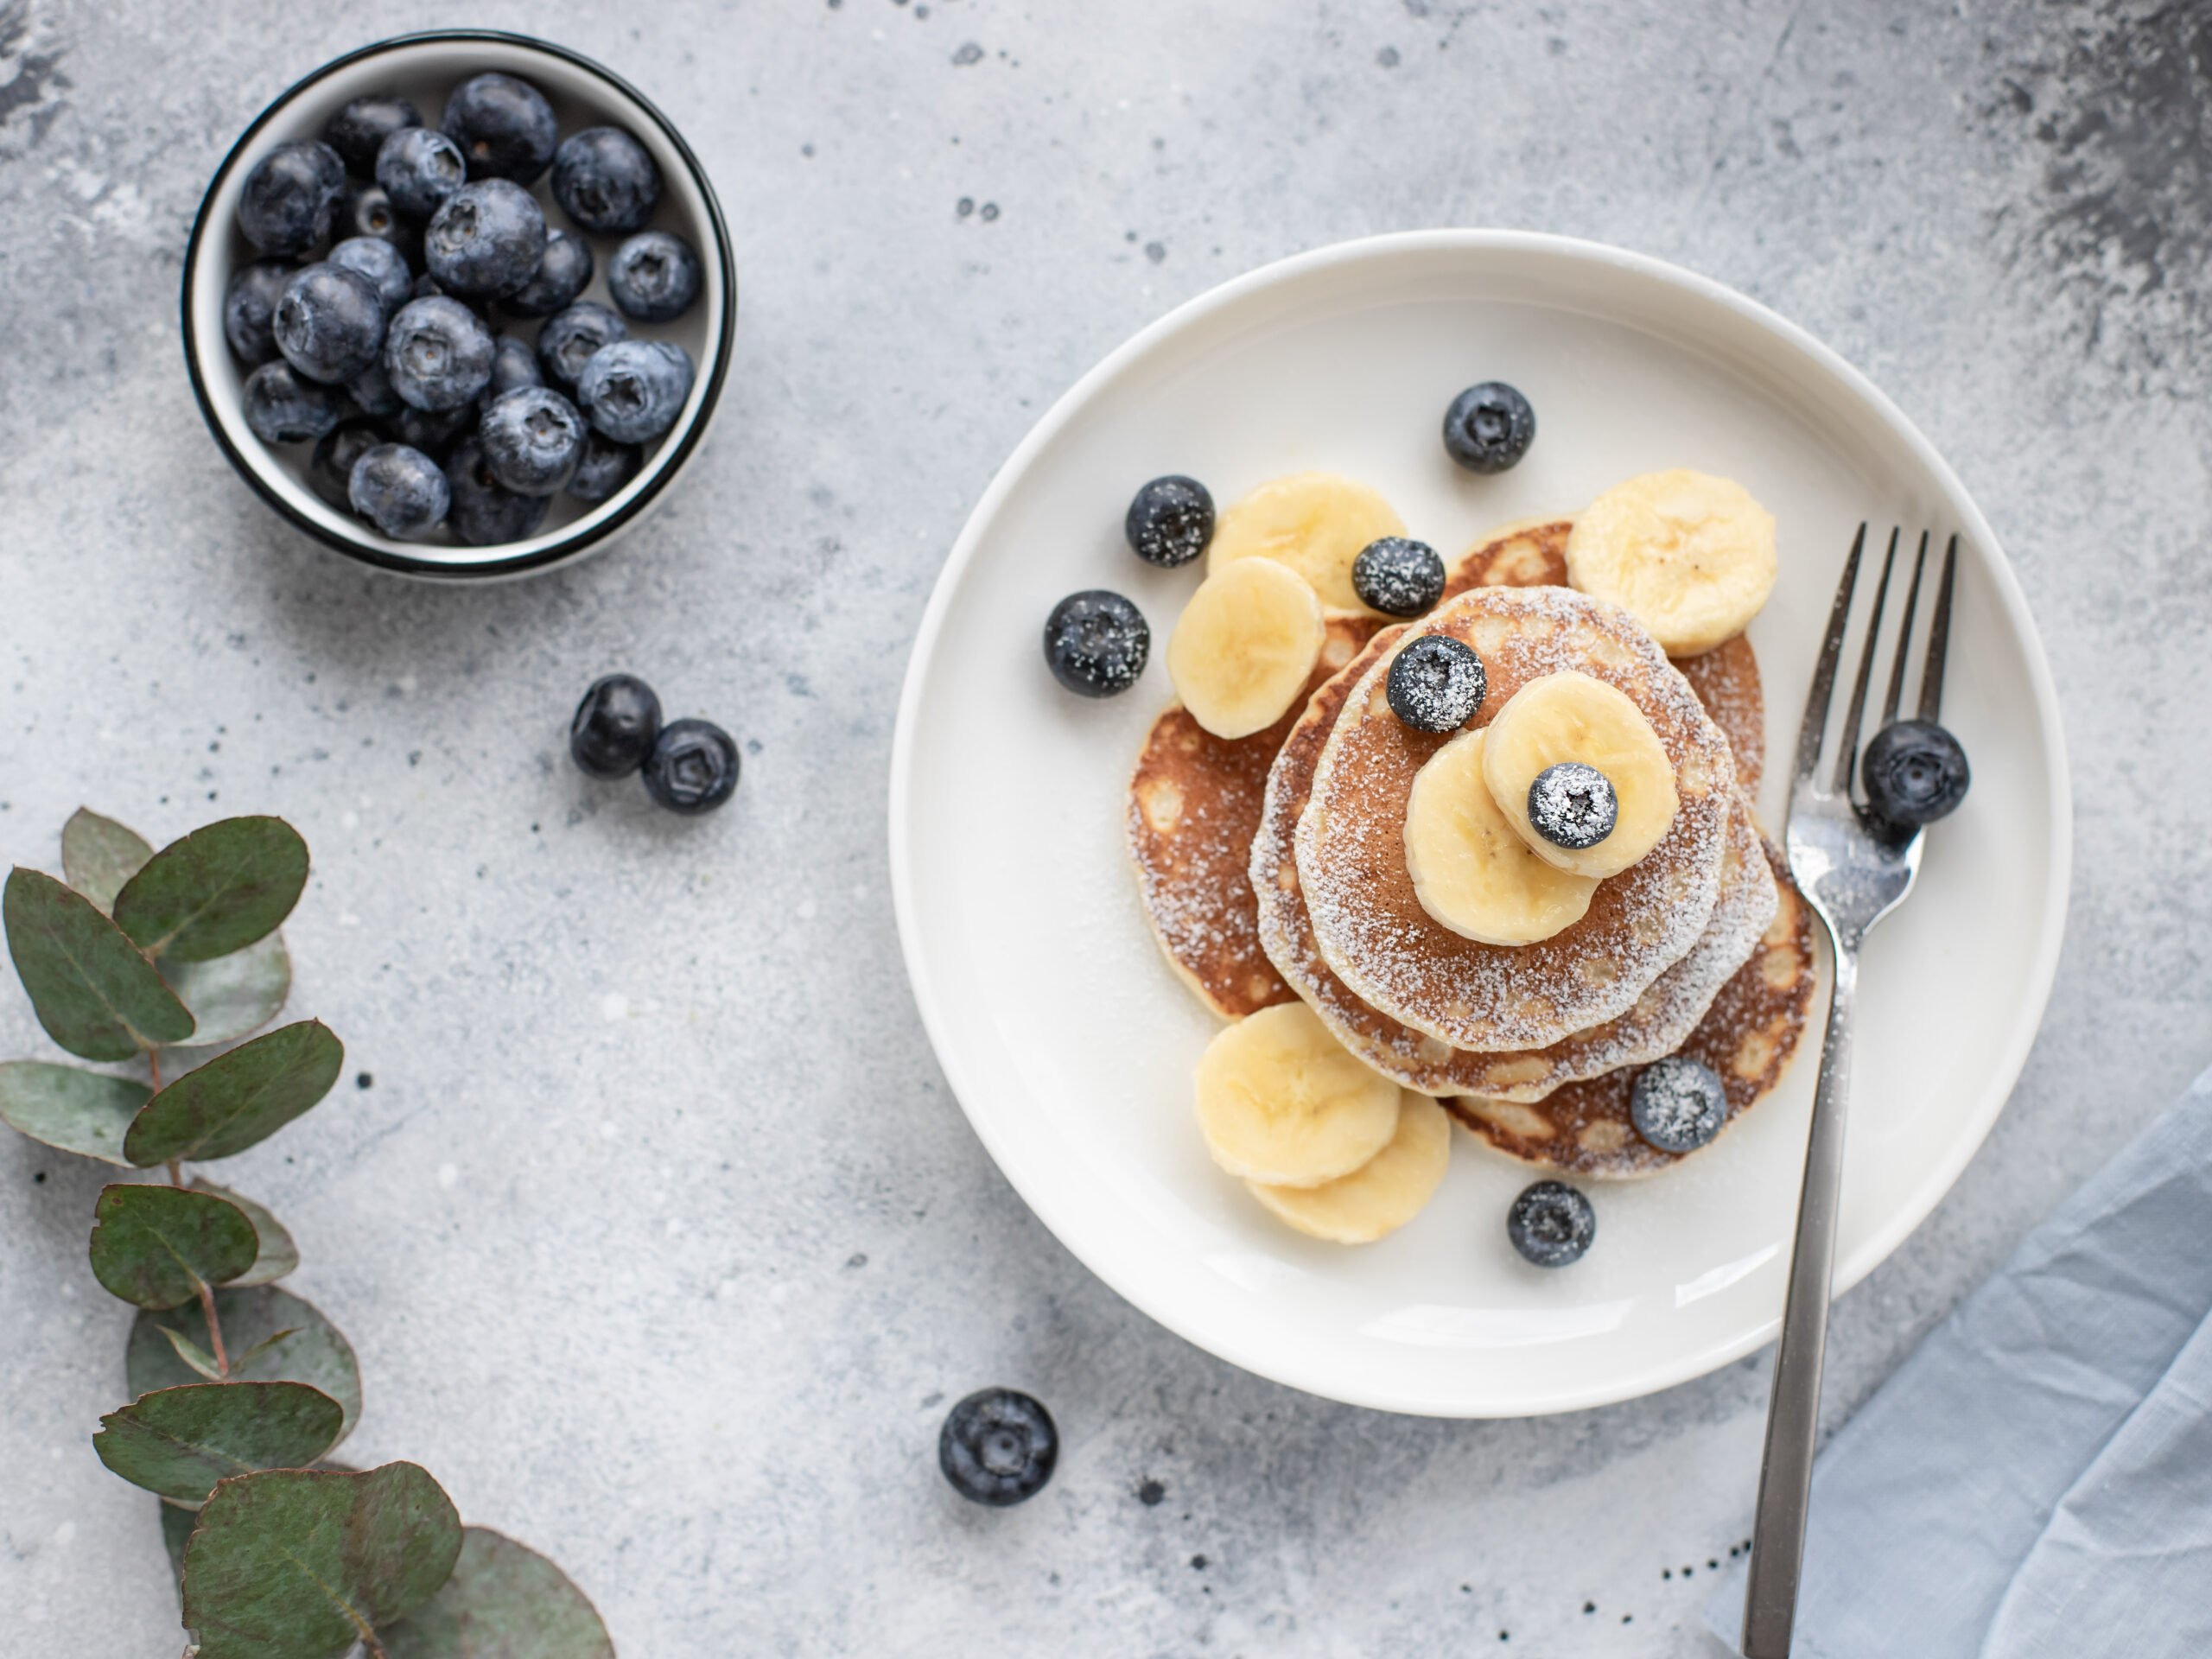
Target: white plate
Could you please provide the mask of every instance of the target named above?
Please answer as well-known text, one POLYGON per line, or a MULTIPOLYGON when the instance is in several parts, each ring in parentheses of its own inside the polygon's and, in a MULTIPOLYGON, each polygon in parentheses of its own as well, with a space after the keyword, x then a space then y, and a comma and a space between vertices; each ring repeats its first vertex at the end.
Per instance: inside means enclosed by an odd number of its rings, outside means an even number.
POLYGON ((1981 1142, 2022 1065, 2052 982, 2069 879, 2070 804, 2052 683, 2019 590, 1981 514, 1928 442, 1862 377, 1805 334, 1727 289, 1665 264, 1595 245, 1522 233, 1432 231, 1344 244, 1266 267, 1186 304, 1112 353, 1039 422, 984 493, 944 569, 924 620, 903 693, 891 776, 891 873, 914 995, 947 1077, 983 1143, 1037 1215, 1092 1270, 1154 1319, 1224 1358, 1283 1383, 1360 1406, 1446 1416, 1507 1416, 1592 1407, 1670 1386, 1745 1354, 1777 1332, 1815 1061, 1810 1038, 1777 1091, 1710 1153, 1653 1180, 1591 1188, 1600 1224, 1591 1254, 1564 1272, 1526 1267, 1506 1243, 1504 1210, 1533 1173, 1459 1137, 1445 1187, 1417 1221, 1378 1245, 1344 1249, 1294 1236, 1211 1165, 1192 1119, 1191 1068, 1217 1024, 1165 966, 1141 914, 1122 839, 1126 774, 1147 726, 1172 696, 1160 661, 1166 635, 1197 575, 1146 567, 1122 543, 1122 514, 1138 484, 1167 471, 1198 476, 1224 504, 1268 476, 1311 467, 1341 471, 1379 486, 1419 536, 1452 556, 1496 522, 1577 506, 1625 475, 1684 465, 1741 480, 1777 517, 1783 572, 1751 634, 1766 676, 1771 769, 1762 808, 1779 823, 1791 733, 1849 537, 1862 518, 1964 537, 1944 715, 1975 760, 1974 790, 1958 815, 1933 831, 1918 891, 1866 948, 1838 1287, 1860 1280, 1925 1217, 1981 1142), (1094 586, 1127 593, 1152 620, 1154 661, 1134 693, 1102 703, 1062 693, 1040 659, 1042 620, 1063 594, 1094 586), (1464 385, 1504 378, 1530 396, 1540 432, 1516 470, 1484 480, 1453 467, 1438 438, 1443 409, 1464 385))

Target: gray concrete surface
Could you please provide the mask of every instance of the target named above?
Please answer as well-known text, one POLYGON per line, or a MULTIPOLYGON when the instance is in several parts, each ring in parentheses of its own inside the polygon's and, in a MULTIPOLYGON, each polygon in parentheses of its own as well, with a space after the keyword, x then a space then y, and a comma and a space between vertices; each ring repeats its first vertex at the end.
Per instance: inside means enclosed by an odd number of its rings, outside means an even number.
MULTIPOLYGON (((286 531, 227 470, 191 404, 174 317, 181 245, 203 183, 234 132, 290 78, 373 35, 457 20, 425 0, 360 6, 7 0, 0 18, 0 854, 53 868, 60 820, 88 801, 163 837, 228 810, 281 811, 309 836, 317 872, 290 930, 298 1009, 327 1018, 352 1051, 343 1091, 231 1172, 289 1221, 307 1256, 295 1283, 351 1333, 368 1382, 354 1457, 419 1459, 477 1519, 547 1549, 594 1595, 631 1659, 735 1655, 1713 1653, 1694 1615, 1713 1560, 1745 1536, 1768 1366, 1762 1357, 1648 1401, 1556 1421, 1468 1425, 1400 1421, 1322 1404, 1236 1373, 1149 1325, 1058 1249, 1000 1179, 948 1097, 906 995, 888 902, 883 827, 887 748, 906 640, 970 500, 1039 410, 1101 353, 1174 302, 1286 251, 1387 228, 1465 223, 1541 227, 1624 243, 1731 282, 1816 331, 1886 387, 1951 458, 2008 543, 2044 631, 2066 708, 2079 814, 2073 919, 2053 1008, 2011 1109, 1937 1215, 1837 1312, 1829 1400, 1840 1421, 2049 1206, 2212 1057, 2206 531, 2212 442, 2212 22, 2193 7, 1836 0, 1517 5, 1383 0, 1088 7, 952 0, 477 5, 472 17, 564 39, 634 78, 688 130, 734 223, 747 285, 739 373, 687 486, 619 553, 569 574, 482 593, 434 590, 363 575, 286 531), (713 822, 676 823, 567 766, 561 724, 585 680, 621 664, 747 741, 741 797, 713 822), (1003 1516, 964 1509, 931 1466, 943 1402, 998 1379, 1043 1394, 1068 1437, 1050 1493, 1003 1516)), ((181 1645, 151 1501, 100 1469, 87 1437, 120 1395, 124 1311, 92 1284, 82 1254, 99 1172, 8 1135, 0 1168, 0 1654, 173 1656, 181 1645)), ((13 985, 0 995, 0 1054, 50 1053, 13 985)))

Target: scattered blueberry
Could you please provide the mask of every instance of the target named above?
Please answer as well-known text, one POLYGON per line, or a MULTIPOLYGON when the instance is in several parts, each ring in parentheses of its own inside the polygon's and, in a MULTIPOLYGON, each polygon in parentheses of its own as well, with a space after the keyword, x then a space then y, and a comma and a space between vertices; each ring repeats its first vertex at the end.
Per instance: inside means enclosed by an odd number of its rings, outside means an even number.
POLYGON ((1712 1142, 1726 1122, 1730 1106, 1722 1078, 1709 1066, 1692 1058, 1675 1054, 1647 1065, 1636 1078, 1630 1098, 1631 1120, 1638 1134, 1651 1146, 1668 1153, 1688 1154, 1712 1142))
POLYGON ((1402 537, 1388 537, 1370 543, 1356 556, 1351 571, 1352 584, 1360 601, 1376 611, 1399 617, 1419 616, 1434 607, 1442 596, 1446 579, 1443 560, 1434 549, 1423 543, 1402 537))
POLYGON ((694 384, 692 363, 682 348, 664 340, 630 340, 617 341, 594 353, 584 366, 577 388, 577 401, 595 428, 619 442, 644 442, 659 436, 674 426, 694 384))
POLYGON ((613 441, 594 429, 588 429, 582 456, 568 486, 570 496, 592 505, 608 500, 634 477, 642 465, 643 451, 639 446, 613 441))
POLYGON ((1043 1404, 1027 1394, 997 1387, 973 1393, 957 1402, 946 1417, 940 1433, 938 1451, 940 1470, 957 1491, 971 1501, 993 1507, 1008 1507, 1033 1497, 1050 1482, 1057 1461, 1058 1433, 1052 1418, 1043 1404))
POLYGON ((1440 734, 1461 727, 1480 709, 1487 693, 1486 671, 1478 652, 1462 642, 1446 635, 1427 633, 1399 650, 1387 675, 1386 689, 1389 705, 1404 724, 1421 732, 1440 734))
POLYGON ((588 359, 604 346, 627 339, 627 326, 617 314, 596 302, 581 301, 547 321, 540 329, 536 346, 546 383, 573 396, 588 359))
POLYGON ((375 161, 375 179, 398 213, 416 222, 429 220, 467 181, 467 166, 459 149, 449 137, 433 130, 418 127, 396 131, 385 141, 375 161))
POLYGON ((407 99, 385 92, 352 99, 327 121, 323 132, 324 141, 339 155, 349 172, 365 176, 373 173, 381 146, 394 131, 423 126, 420 112, 407 99))
POLYGON ((502 334, 495 339, 491 375, 484 395, 487 401, 512 391, 543 385, 543 378, 535 352, 529 343, 514 335, 502 334))
POLYGON ((500 302, 504 310, 518 317, 547 317, 570 306, 590 282, 594 269, 592 253, 582 239, 557 228, 549 229, 538 269, 526 283, 500 302))
POLYGON ((457 300, 442 296, 410 301, 392 318, 385 342, 384 362, 399 397, 411 407, 431 410, 457 410, 475 401, 489 383, 495 349, 491 334, 474 313, 457 300))
POLYGON ((237 269, 226 290, 224 308, 224 333, 232 352, 243 365, 251 369, 279 356, 272 329, 274 308, 280 294, 299 267, 284 258, 253 261, 237 269))
POLYGON ((643 768, 643 781, 648 795, 661 807, 686 815, 702 813, 724 804, 733 793, 739 780, 740 758, 735 742, 719 727, 704 720, 688 718, 671 721, 661 728, 643 768))
POLYGON ((1215 526, 1215 507, 1209 491, 1195 480, 1181 475, 1164 475, 1144 484, 1134 497, 1125 516, 1124 532, 1131 548, 1147 563, 1165 568, 1178 568, 1199 557, 1209 545, 1215 526))
POLYGON ((540 496, 556 493, 568 484, 580 461, 587 426, 573 404, 559 392, 540 386, 522 389, 503 394, 486 406, 478 431, 486 464, 497 481, 518 493, 540 496))
POLYGON ((572 716, 569 737, 571 756, 581 769, 594 778, 613 780, 637 772, 650 755, 660 728, 660 704, 652 688, 637 677, 620 673, 602 677, 590 686, 572 716))
POLYGON ((381 421, 387 421, 398 416, 405 406, 392 385, 380 358, 347 385, 347 390, 352 401, 362 414, 381 421))
POLYGON ((354 270, 323 262, 297 271, 281 292, 273 314, 272 330, 280 352, 296 371, 309 378, 332 384, 352 381, 374 362, 384 339, 386 311, 374 283, 354 270))
POLYGON ((537 273, 546 245, 547 228, 541 207, 526 189, 507 179, 496 177, 465 185, 445 201, 430 221, 424 237, 425 258, 430 275, 448 292, 466 299, 512 295, 524 287, 537 273))
POLYGON ((353 464, 368 450, 386 441, 372 421, 355 416, 343 421, 324 434, 315 445, 307 473, 307 484, 320 499, 339 511, 351 511, 350 484, 353 464))
POLYGON ((353 510, 386 536, 397 539, 413 539, 425 534, 445 518, 451 501, 448 484, 436 462, 425 454, 402 445, 384 442, 369 448, 357 459, 349 480, 349 499, 353 510))
POLYGON ((1618 821, 1618 796, 1609 779, 1596 768, 1581 762, 1560 762, 1544 768, 1531 783, 1525 806, 1531 826, 1549 843, 1571 850, 1583 850, 1597 845, 1611 835, 1618 821))
POLYGON ((443 410, 423 410, 404 403, 397 416, 385 423, 395 440, 442 461, 450 454, 456 442, 472 433, 480 410, 474 403, 443 410))
POLYGON ((1939 820, 1955 810, 1965 798, 1972 780, 1966 754, 1956 738, 1941 725, 1920 720, 1904 720, 1886 725, 1869 741, 1861 763, 1862 781, 1872 811, 1891 824, 1915 828, 1939 820))
POLYGON ((538 90, 518 78, 496 72, 479 74, 460 84, 448 97, 440 125, 463 150, 472 178, 499 178, 526 184, 539 177, 554 156, 557 134, 554 112, 538 90))
POLYGON ((422 256, 419 226, 400 213, 386 191, 378 184, 349 185, 332 232, 337 238, 369 238, 391 244, 409 264, 410 272, 422 256))
POLYGON ((608 289, 618 308, 631 319, 648 322, 666 322, 682 315, 697 298, 703 280, 699 258, 687 240, 664 231, 645 231, 629 237, 618 246, 608 264, 608 289))
POLYGON ((617 127, 596 127, 576 132, 560 143, 553 160, 550 189, 555 200, 580 227, 596 233, 620 234, 638 231, 646 224, 661 194, 660 172, 650 154, 634 135, 617 127))
POLYGON ((251 167, 243 185, 237 213, 238 227, 247 241, 263 255, 295 255, 303 253, 327 238, 346 187, 345 167, 335 151, 323 143, 311 142, 278 144, 251 167))
POLYGON ((337 242, 327 255, 327 263, 353 270, 367 279, 375 289, 387 316, 396 312, 411 298, 414 277, 403 254, 390 242, 378 238, 355 237, 337 242))
POLYGON ((480 439, 471 434, 454 448, 443 467, 451 497, 447 522, 461 542, 473 546, 498 545, 525 539, 539 528, 550 506, 550 497, 520 495, 504 487, 489 471, 480 439))
POLYGON ((1497 474, 1511 468, 1525 455, 1535 435, 1535 416, 1526 397, 1514 387, 1501 382, 1487 382, 1469 388, 1454 399, 1443 423, 1444 444, 1452 459, 1465 468, 1481 474, 1497 474))
POLYGON ((1148 625, 1137 607, 1122 595, 1104 590, 1088 590, 1069 595, 1054 607, 1044 627, 1044 654, 1052 671, 1063 687, 1079 695, 1097 699, 1117 695, 1135 684, 1148 661, 1150 638, 1148 625))
POLYGON ((1523 1257, 1540 1268, 1560 1268, 1576 1262, 1586 1252, 1594 1236, 1596 1217, 1587 1199, 1577 1190, 1557 1180, 1544 1180, 1529 1186, 1516 1198, 1509 1211, 1506 1226, 1510 1242, 1523 1257))

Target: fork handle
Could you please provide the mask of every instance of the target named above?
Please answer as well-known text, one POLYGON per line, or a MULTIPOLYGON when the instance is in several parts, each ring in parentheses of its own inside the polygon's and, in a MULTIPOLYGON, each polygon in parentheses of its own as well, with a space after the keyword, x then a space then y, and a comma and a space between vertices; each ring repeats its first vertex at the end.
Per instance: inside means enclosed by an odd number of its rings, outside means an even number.
POLYGON ((1816 1086, 1783 1319, 1776 1360, 1749 1567, 1742 1643, 1745 1659, 1786 1659, 1791 1647, 1815 1445, 1843 1158, 1858 962, 1856 941, 1846 944, 1831 932, 1834 984, 1816 1086))

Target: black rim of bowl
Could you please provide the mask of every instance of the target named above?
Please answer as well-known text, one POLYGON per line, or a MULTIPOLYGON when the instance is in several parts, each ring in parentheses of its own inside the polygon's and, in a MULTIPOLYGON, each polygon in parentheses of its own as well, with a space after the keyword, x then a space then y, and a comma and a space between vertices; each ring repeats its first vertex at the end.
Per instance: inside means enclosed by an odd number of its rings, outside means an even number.
POLYGON ((210 432, 235 470, 287 521, 331 548, 362 563, 408 575, 461 580, 519 575, 566 562, 616 533, 646 510, 686 463, 710 421, 728 374, 734 341, 737 302, 736 273, 727 225, 706 171, 678 130, 654 103, 626 79, 592 59, 557 43, 513 32, 472 29, 418 31, 378 41, 332 60, 287 87, 257 114, 226 155, 207 188, 185 249, 181 305, 185 358, 194 396, 210 432), (193 303, 213 205, 223 182, 268 125, 301 94, 341 69, 394 49, 421 43, 477 41, 521 48, 564 60, 624 94, 658 128, 688 170, 705 204, 725 296, 721 328, 703 399, 650 483, 618 513, 529 555, 459 563, 416 558, 351 541, 306 516, 274 488, 232 442, 214 407, 201 372, 193 303))

